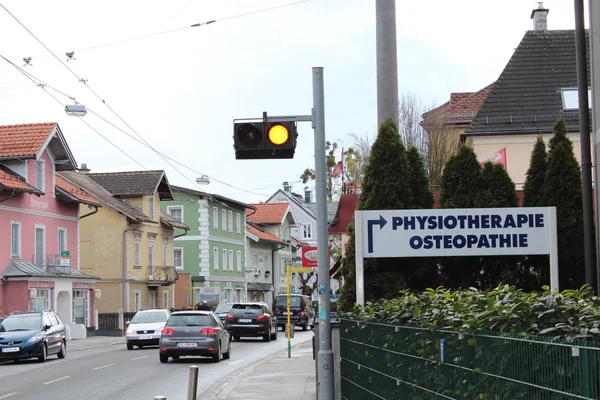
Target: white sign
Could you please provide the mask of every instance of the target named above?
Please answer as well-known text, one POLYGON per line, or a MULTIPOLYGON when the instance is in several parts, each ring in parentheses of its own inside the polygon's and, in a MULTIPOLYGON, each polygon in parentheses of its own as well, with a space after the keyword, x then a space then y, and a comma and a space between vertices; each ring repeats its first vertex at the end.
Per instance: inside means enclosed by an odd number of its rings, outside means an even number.
POLYGON ((550 228, 551 224, 550 209, 545 207, 532 208, 446 209, 420 210, 371 210, 361 212, 365 239, 363 243, 363 254, 365 258, 385 257, 475 256, 496 255, 529 255, 550 253, 550 228))
POLYGON ((558 267, 556 213, 556 207, 524 207, 518 208, 446 209, 412 210, 375 210, 355 211, 355 219, 356 303, 364 306, 364 258, 475 256, 526 255, 549 254, 550 268, 550 288, 558 291, 558 267))

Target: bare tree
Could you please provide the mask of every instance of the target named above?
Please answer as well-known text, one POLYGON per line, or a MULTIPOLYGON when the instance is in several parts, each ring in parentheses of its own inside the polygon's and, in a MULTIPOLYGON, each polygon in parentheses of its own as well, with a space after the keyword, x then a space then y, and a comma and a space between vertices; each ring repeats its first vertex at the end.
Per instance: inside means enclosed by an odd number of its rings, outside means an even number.
POLYGON ((298 273, 298 279, 300 283, 300 289, 303 295, 312 296, 312 294, 316 289, 318 284, 318 280, 314 272, 308 273, 298 273), (314 275, 315 279, 311 282, 309 282, 314 275))
POLYGON ((426 124, 428 141, 427 152, 425 158, 426 161, 430 185, 433 191, 438 190, 443 172, 443 169, 449 157, 457 151, 459 144, 459 140, 455 132, 445 125, 443 118, 434 117, 426 124))
POLYGON ((406 148, 415 147, 424 158, 426 159, 428 143, 428 138, 427 134, 421 125, 422 116, 427 110, 426 105, 413 94, 402 94, 399 106, 399 131, 402 141, 406 148))

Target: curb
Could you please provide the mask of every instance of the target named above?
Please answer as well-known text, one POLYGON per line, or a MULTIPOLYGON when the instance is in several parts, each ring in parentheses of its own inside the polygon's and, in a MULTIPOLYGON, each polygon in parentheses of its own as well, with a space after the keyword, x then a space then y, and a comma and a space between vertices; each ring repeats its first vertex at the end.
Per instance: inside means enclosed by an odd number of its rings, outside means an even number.
POLYGON ((110 343, 101 345, 91 345, 91 346, 74 349, 67 349, 71 352, 73 352, 87 350, 99 348, 109 347, 110 346, 119 345, 123 343, 124 342, 114 342, 110 343))
MULTIPOLYGON (((201 394, 196 398, 204 400, 219 400, 226 399, 228 396, 237 386, 243 379, 250 375, 257 366, 270 360, 279 357, 281 352, 288 350, 286 348, 285 350, 279 351, 271 355, 265 357, 242 369, 229 378, 223 383, 217 383, 201 394)), ((310 339, 296 344, 291 347, 293 349, 310 341, 310 339)))

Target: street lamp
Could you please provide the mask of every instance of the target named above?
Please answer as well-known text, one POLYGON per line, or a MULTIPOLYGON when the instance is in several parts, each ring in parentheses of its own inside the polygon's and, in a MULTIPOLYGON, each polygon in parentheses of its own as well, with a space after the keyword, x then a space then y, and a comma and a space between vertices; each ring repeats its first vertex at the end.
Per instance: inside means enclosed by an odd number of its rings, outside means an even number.
POLYGON ((80 104, 77 104, 73 105, 66 105, 65 107, 65 111, 67 115, 72 116, 82 117, 86 115, 87 114, 87 110, 85 106, 80 104))
POLYGON ((200 185, 208 185, 210 182, 210 178, 206 175, 201 175, 200 177, 196 178, 196 183, 200 185))

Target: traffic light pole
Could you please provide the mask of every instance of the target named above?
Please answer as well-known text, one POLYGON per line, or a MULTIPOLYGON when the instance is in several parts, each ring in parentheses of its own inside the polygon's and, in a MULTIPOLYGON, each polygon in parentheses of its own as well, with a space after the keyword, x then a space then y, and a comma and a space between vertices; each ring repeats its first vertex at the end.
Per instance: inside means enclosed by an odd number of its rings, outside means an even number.
POLYGON ((319 308, 319 350, 317 356, 317 399, 322 400, 334 400, 334 386, 333 355, 331 337, 330 314, 330 292, 327 207, 326 148, 324 107, 324 80, 322 67, 312 67, 313 95, 312 126, 314 130, 315 180, 317 215, 318 282, 319 308))

